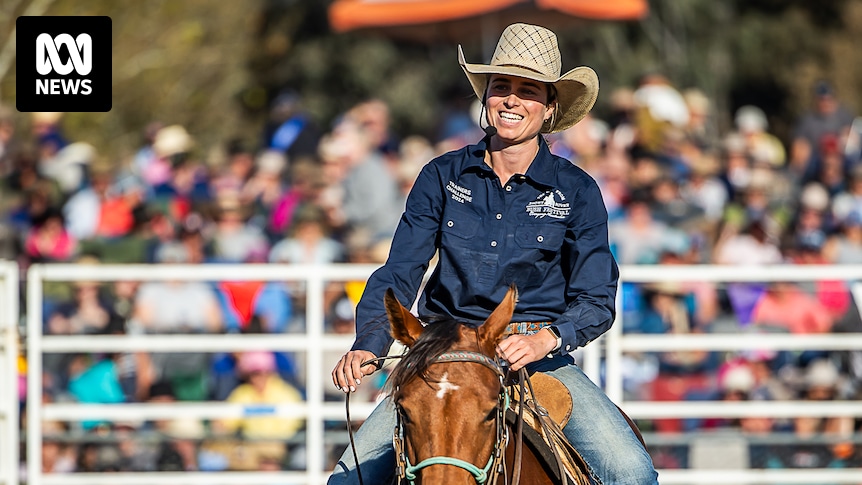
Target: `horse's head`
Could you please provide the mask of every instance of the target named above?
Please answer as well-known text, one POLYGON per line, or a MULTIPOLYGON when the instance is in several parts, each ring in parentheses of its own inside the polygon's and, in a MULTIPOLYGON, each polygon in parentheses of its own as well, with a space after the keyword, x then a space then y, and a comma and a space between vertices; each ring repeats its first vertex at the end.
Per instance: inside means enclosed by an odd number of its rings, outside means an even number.
POLYGON ((504 424, 501 417, 503 388, 501 370, 495 359, 496 349, 512 316, 517 298, 517 291, 512 286, 502 301, 483 324, 477 327, 462 324, 456 321, 441 321, 425 326, 398 302, 391 290, 386 293, 385 304, 393 337, 411 349, 390 376, 392 397, 398 409, 404 438, 405 465, 408 479, 415 474, 415 483, 475 484, 484 482, 483 474, 490 475, 497 442, 502 439, 504 424))

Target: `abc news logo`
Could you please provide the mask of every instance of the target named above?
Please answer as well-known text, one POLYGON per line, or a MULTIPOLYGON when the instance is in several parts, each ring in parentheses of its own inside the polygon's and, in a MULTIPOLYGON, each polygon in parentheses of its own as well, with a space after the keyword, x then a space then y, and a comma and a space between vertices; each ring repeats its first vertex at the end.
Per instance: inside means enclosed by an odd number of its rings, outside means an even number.
POLYGON ((18 17, 16 30, 17 60, 16 106, 18 110, 24 112, 42 111, 67 112, 102 112, 111 110, 111 19, 107 17, 18 17))
MULTIPOLYGON (((60 75, 68 75, 74 70, 79 76, 87 76, 92 70, 92 37, 87 34, 79 34, 75 40, 68 34, 62 34, 56 37, 46 34, 40 34, 36 40, 36 69, 39 74, 45 76, 49 75, 53 72, 60 75), (64 63, 61 59, 58 46, 65 46, 69 53, 69 60, 64 63)), ((36 79, 36 94, 77 94, 88 95, 92 93, 91 79, 47 79, 36 79)))

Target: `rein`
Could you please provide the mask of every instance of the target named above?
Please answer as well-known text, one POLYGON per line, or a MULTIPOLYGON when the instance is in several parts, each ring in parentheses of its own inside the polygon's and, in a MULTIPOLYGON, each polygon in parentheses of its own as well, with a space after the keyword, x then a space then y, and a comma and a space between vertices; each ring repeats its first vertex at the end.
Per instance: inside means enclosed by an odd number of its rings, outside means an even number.
MULTIPOLYGON (((353 429, 351 425, 350 406, 350 393, 348 392, 345 396, 345 406, 348 434, 351 448, 353 455, 357 473, 359 484, 364 485, 364 483, 360 468, 360 464, 356 449, 353 429)), ((374 364, 381 368, 385 360, 398 359, 404 357, 401 355, 394 356, 386 356, 367 360, 361 364, 361 367, 370 364, 374 364)))

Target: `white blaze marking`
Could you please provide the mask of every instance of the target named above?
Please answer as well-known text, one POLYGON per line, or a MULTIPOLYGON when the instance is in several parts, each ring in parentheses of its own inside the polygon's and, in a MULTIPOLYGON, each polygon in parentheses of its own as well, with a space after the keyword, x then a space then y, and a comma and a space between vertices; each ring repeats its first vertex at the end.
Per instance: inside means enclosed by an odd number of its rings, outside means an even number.
POLYGON ((454 391, 459 389, 459 386, 453 384, 448 381, 448 373, 444 373, 439 383, 439 389, 435 396, 439 399, 442 399, 448 391, 454 391))

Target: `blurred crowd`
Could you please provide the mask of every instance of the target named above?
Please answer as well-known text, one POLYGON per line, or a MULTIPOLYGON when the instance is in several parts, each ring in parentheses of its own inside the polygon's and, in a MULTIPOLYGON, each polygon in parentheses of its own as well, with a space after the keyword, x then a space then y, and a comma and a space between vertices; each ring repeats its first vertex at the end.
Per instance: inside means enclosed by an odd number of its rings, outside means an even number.
MULTIPOLYGON (((382 263, 414 178, 430 158, 481 139, 478 105, 459 110, 443 109, 435 135, 398 134, 386 103, 374 98, 354 105, 327 127, 318 127, 303 109, 301 95, 286 91, 271 103, 269 120, 257 140, 233 139, 205 147, 185 127, 155 121, 142 129, 141 145, 128 160, 107 159, 104 148, 67 137, 61 113, 20 114, 0 107, 0 259, 17 260, 23 274, 29 265, 42 262, 187 264, 264 263, 382 263)), ((747 105, 734 110, 732 127, 720 127, 713 100, 697 89, 680 89, 659 74, 648 74, 634 86, 610 93, 608 116, 589 116, 568 131, 546 137, 552 149, 596 178, 608 207, 610 243, 619 264, 708 264, 758 266, 777 264, 862 264, 862 125, 827 81, 813 85, 811 110, 791 122, 793 133, 781 139, 771 132, 769 118, 759 106, 747 105)), ((45 285, 44 334, 291 333, 304 329, 304 289, 301 284, 277 282, 79 282, 45 285)), ((43 457, 45 472, 129 470, 269 470, 302 467, 302 447, 288 440, 303 429, 302 421, 259 416, 233 420, 46 423, 43 457), (149 432, 161 440, 130 439, 149 432)), ((43 384, 45 402, 161 402, 213 400, 258 405, 301 402, 305 386, 302 358, 281 352, 179 354, 120 352, 108 354, 45 354, 43 384)), ((862 331, 857 282, 837 281, 715 284, 697 281, 678 284, 623 284, 623 332, 653 334, 740 333, 826 333, 862 331)), ((709 352, 705 351, 627 353, 624 380, 627 398, 649 400, 817 400, 862 399, 862 352, 808 351, 709 352)), ((862 466, 862 449, 847 438, 862 431, 862 419, 850 417, 821 419, 655 420, 639 424, 648 431, 667 432, 731 428, 754 434, 781 432, 836 437, 816 450, 800 449, 754 461, 757 467, 821 467, 862 466)), ((335 282, 326 291, 326 332, 350 334, 362 282, 335 282)), ((675 454, 654 450, 659 467, 687 466, 675 454)), ((360 397, 368 402, 379 398, 385 374, 360 397)), ((329 399, 344 398, 325 383, 329 399)))

